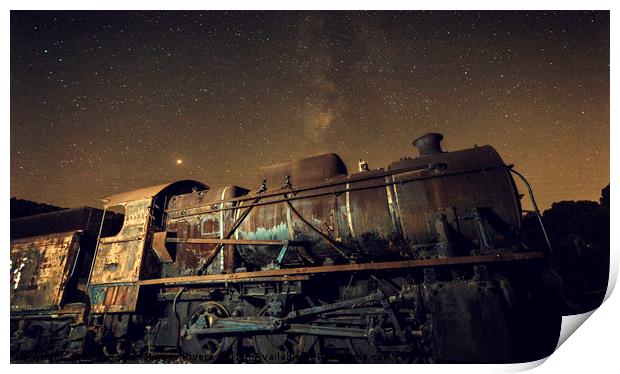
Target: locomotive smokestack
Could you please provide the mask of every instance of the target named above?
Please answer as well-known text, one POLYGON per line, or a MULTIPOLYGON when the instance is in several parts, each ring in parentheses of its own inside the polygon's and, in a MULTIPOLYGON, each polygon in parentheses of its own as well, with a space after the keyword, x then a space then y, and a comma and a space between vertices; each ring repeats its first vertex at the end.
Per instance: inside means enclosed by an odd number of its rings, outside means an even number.
POLYGON ((441 140, 443 139, 443 135, 438 133, 426 133, 413 141, 413 145, 418 149, 420 156, 424 156, 429 155, 443 153, 443 151, 441 148, 441 140))

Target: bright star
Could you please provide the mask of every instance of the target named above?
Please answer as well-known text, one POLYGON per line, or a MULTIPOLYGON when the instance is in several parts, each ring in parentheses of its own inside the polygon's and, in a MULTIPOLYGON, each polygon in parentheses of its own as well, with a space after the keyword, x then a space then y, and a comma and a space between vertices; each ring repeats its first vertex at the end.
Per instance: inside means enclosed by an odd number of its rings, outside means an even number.
POLYGON ((176 162, 177 165, 179 165, 183 163, 183 160, 181 159, 177 159, 176 162))

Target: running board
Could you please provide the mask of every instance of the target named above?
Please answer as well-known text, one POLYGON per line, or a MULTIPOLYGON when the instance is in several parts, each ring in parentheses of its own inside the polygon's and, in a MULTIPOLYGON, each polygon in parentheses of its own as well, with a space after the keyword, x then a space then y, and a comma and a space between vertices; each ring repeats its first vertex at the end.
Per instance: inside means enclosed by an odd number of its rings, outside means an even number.
POLYGON ((385 262, 354 264, 320 266, 293 268, 223 274, 176 277, 142 280, 135 283, 140 286, 160 285, 164 286, 183 285, 197 285, 201 284, 252 281, 256 281, 270 277, 282 277, 282 281, 293 280, 287 277, 313 274, 378 270, 388 270, 425 267, 473 264, 480 263, 496 263, 518 261, 536 260, 545 258, 543 252, 533 251, 534 252, 511 253, 505 253, 493 255, 466 256, 430 259, 412 260, 385 262))

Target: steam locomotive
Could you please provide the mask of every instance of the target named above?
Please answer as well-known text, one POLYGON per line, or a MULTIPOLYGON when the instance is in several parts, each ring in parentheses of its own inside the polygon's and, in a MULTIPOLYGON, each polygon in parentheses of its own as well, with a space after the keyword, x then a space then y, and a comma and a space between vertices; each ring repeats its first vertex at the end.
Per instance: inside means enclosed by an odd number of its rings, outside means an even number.
POLYGON ((255 190, 232 185, 212 188, 194 180, 184 180, 113 195, 103 199, 103 210, 84 207, 13 220, 11 248, 11 356, 13 360, 96 359, 127 360, 138 357, 167 357, 194 362, 286 362, 501 363, 531 361, 549 355, 557 344, 562 314, 555 280, 544 260, 551 245, 533 246, 521 235, 522 203, 513 175, 525 183, 537 215, 538 211, 527 181, 502 159, 491 145, 451 152, 441 150, 441 134, 429 133, 414 140, 420 156, 393 162, 386 168, 370 170, 361 162, 359 172, 349 174, 343 160, 333 153, 261 168, 255 190))

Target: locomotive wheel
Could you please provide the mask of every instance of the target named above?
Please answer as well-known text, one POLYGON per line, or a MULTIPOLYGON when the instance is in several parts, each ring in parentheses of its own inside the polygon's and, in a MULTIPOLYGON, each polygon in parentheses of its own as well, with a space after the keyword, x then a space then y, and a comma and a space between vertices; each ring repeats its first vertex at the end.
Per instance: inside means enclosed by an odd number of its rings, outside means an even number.
POLYGON ((291 363, 295 363, 305 356, 314 345, 317 339, 315 336, 305 335, 279 334, 273 334, 269 335, 256 335, 254 338, 254 346, 263 363, 276 364, 291 363))
MULTIPOLYGON (((307 335, 279 333, 279 334, 254 335, 254 347, 260 358, 263 363, 273 364, 284 363, 295 363, 304 357, 313 347, 317 340, 317 336, 307 335)), ((267 303, 265 307, 259 314, 261 316, 270 316, 277 317, 283 315, 286 302, 278 297, 272 297, 267 303)))
MULTIPOLYGON (((234 338, 228 337, 218 337, 202 334, 187 334, 181 337, 180 342, 181 347, 186 359, 193 362, 200 363, 212 363, 218 360, 224 352, 228 350, 234 341, 234 338)), ((195 328, 199 329, 203 328, 207 328, 211 326, 215 318, 222 318, 229 317, 228 311, 222 304, 212 301, 208 301, 198 306, 187 321, 186 328, 195 328)))

